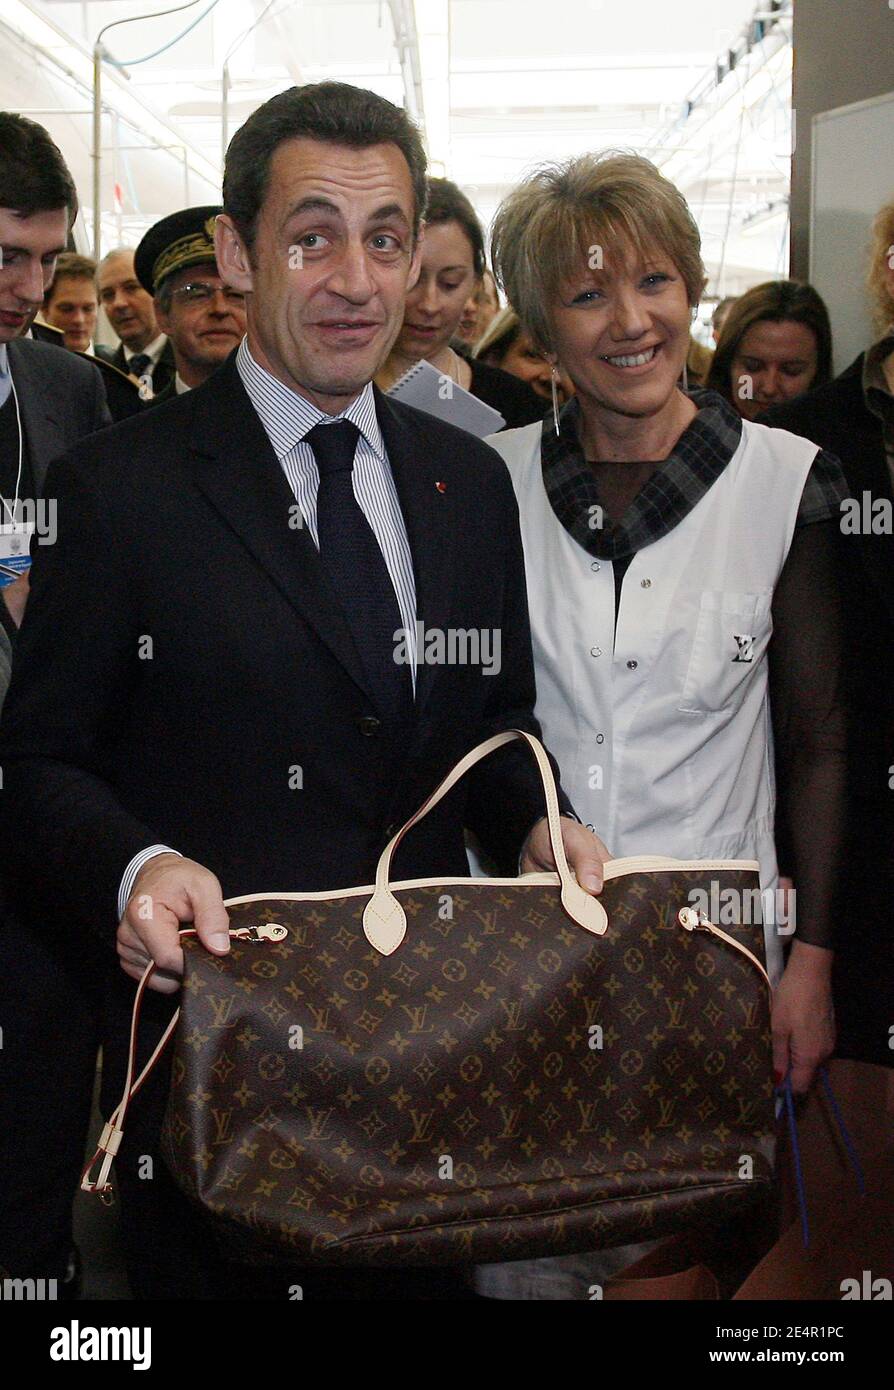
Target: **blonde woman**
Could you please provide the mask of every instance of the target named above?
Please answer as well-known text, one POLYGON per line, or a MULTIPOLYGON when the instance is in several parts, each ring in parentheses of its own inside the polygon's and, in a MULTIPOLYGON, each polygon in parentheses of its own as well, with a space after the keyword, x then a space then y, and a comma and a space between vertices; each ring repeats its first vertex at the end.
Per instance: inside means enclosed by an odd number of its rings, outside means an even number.
POLYGON ((559 403, 563 404, 574 393, 570 381, 560 368, 550 364, 539 349, 534 344, 511 306, 507 306, 496 315, 488 328, 475 345, 473 352, 474 358, 510 373, 525 381, 538 396, 547 401, 552 400, 552 389, 555 384, 559 403))
MULTIPOLYGON (((698 231, 682 195, 645 158, 608 154, 539 169, 509 195, 497 214, 492 237, 493 263, 502 287, 541 350, 562 364, 577 392, 555 419, 495 436, 490 441, 506 460, 520 507, 536 667, 538 715, 573 805, 614 856, 647 853, 702 859, 756 858, 768 902, 778 884, 771 721, 790 799, 791 863, 798 889, 796 933, 784 961, 782 924, 765 924, 768 967, 774 981, 774 1068, 803 1092, 835 1043, 830 987, 834 891, 841 852, 844 762, 841 681, 842 620, 836 577, 837 515, 845 484, 835 459, 789 434, 745 421, 718 393, 680 388, 692 317, 705 283, 698 231)), ((478 1276, 481 1292, 518 1297, 586 1297, 590 1281, 613 1266, 607 1254, 489 1268, 478 1276)))

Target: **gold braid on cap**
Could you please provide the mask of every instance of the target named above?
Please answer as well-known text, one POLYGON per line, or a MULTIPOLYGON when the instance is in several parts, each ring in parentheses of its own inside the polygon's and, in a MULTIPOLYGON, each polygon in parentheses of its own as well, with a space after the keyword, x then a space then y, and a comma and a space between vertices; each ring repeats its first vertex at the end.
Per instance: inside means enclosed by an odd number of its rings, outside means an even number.
POLYGON ((172 243, 157 257, 152 270, 152 278, 153 290, 156 290, 161 280, 175 271, 190 265, 200 264, 207 261, 215 262, 214 231, 216 215, 207 219, 202 230, 180 238, 172 243))

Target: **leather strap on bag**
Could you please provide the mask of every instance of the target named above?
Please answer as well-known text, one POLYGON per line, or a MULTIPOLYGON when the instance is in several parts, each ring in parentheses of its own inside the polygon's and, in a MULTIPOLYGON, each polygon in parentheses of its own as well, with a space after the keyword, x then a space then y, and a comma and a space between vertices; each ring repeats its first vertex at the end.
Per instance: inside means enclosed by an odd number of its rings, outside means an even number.
POLYGON ((375 890, 363 914, 363 931, 370 943, 383 955, 390 955, 399 947, 407 931, 406 914, 389 887, 392 855, 405 834, 428 814, 471 768, 498 749, 516 740, 525 740, 536 760, 544 792, 550 840, 561 885, 561 903, 568 915, 583 929, 601 937, 608 928, 608 920, 602 904, 578 884, 567 862, 562 836, 557 788, 550 763, 542 744, 533 735, 521 730, 509 730, 487 739, 463 757, 412 817, 396 833, 382 852, 377 867, 375 890))
MULTIPOLYGON (((136 1065, 137 1035, 142 1003, 149 981, 157 966, 150 961, 139 981, 134 1001, 129 1039, 127 1067, 122 1098, 103 1128, 95 1151, 82 1176, 80 1187, 84 1192, 97 1192, 106 1203, 111 1203, 113 1190, 109 1181, 113 1161, 119 1150, 123 1137, 123 1124, 131 1101, 146 1081, 162 1057, 174 1033, 180 1017, 180 1007, 174 1012, 155 1048, 135 1081, 133 1077, 136 1065), (96 1181, 90 1179, 90 1171, 101 1158, 102 1162, 96 1181)), ((285 928, 265 925, 263 929, 231 928, 229 934, 234 939, 261 939, 259 932, 264 929, 267 939, 278 940, 287 934, 285 928)), ((180 929, 179 939, 198 935, 194 926, 180 929)))

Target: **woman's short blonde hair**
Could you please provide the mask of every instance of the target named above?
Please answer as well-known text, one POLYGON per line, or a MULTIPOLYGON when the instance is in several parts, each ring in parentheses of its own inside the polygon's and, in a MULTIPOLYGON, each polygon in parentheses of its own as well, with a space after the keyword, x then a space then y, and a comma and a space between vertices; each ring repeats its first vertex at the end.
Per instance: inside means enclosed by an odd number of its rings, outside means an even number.
POLYGON ((888 270, 894 256, 894 199, 880 209, 873 222, 869 269, 867 277, 867 288, 871 299, 875 327, 879 334, 887 333, 894 323, 894 302, 888 270))
POLYGON ((550 309, 561 285, 596 258, 597 249, 610 254, 612 245, 620 243, 645 258, 656 249, 668 256, 683 277, 691 307, 698 303, 706 282, 698 228, 683 195, 649 160, 633 154, 608 152, 584 155, 560 164, 540 165, 511 192, 498 209, 492 231, 492 259, 497 278, 540 348, 553 351, 550 309))
POLYGON ((489 355, 496 366, 509 350, 522 330, 518 315, 512 307, 507 305, 496 314, 482 336, 476 342, 472 351, 472 357, 486 359, 489 355))

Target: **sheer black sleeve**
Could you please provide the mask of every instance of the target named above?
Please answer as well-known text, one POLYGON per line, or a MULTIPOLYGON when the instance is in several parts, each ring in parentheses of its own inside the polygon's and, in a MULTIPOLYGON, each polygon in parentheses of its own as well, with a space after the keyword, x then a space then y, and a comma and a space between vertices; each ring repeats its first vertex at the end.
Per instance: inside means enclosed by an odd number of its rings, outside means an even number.
POLYGON ((791 876, 796 888, 797 940, 832 949, 836 892, 844 851, 846 774, 845 630, 840 581, 841 535, 837 518, 798 527, 773 597, 774 630, 768 654, 771 715, 774 734, 777 781, 777 845, 780 873, 791 876))

